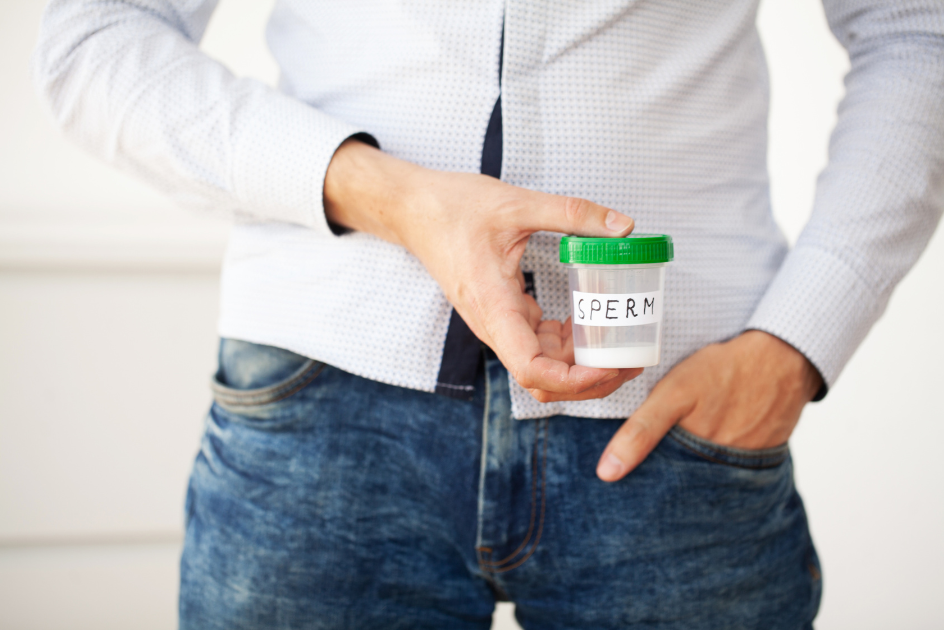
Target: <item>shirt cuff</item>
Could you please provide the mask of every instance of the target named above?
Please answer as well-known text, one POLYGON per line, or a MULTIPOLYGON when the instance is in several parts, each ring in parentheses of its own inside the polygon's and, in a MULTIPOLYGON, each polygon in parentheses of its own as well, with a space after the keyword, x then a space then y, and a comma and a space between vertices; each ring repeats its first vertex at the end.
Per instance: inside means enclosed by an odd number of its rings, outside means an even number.
POLYGON ((377 141, 364 130, 328 115, 300 101, 271 89, 259 97, 250 97, 242 106, 248 110, 258 109, 258 115, 244 115, 243 120, 249 121, 235 138, 233 186, 237 197, 251 215, 277 221, 304 225, 323 235, 336 234, 325 217, 323 202, 324 181, 329 164, 337 148, 348 138, 355 137, 379 148, 377 141))
POLYGON ((819 400, 834 383, 854 352, 885 308, 887 297, 877 295, 871 287, 842 260, 830 252, 811 246, 799 246, 790 252, 745 328, 761 330, 780 338, 806 356, 823 378, 823 386, 814 399, 819 400))

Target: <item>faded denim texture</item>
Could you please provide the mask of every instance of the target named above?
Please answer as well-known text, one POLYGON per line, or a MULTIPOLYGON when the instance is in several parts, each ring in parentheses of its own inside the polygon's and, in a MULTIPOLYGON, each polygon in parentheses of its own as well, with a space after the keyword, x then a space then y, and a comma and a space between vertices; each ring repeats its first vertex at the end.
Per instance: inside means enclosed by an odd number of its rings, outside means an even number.
POLYGON ((786 447, 755 452, 723 448, 676 428, 640 467, 619 483, 606 484, 595 477, 596 460, 620 421, 565 417, 515 421, 511 416, 507 372, 492 355, 486 360, 474 401, 461 401, 366 380, 284 350, 224 339, 212 408, 188 489, 186 541, 182 561, 180 629, 397 628, 488 628, 496 599, 512 599, 523 628, 809 629, 821 596, 820 570, 786 447))

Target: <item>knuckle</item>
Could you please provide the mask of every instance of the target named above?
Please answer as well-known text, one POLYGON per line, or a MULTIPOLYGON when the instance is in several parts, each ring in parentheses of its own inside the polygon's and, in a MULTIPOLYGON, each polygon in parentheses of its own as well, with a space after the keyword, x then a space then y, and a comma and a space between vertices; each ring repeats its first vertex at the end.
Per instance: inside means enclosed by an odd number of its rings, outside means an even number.
POLYGON ((523 372, 520 369, 516 368, 512 370, 512 375, 516 382, 524 388, 530 390, 534 389, 534 382, 530 374, 523 372))
POLYGON ((592 206, 589 201, 583 199, 571 197, 566 197, 564 203, 564 211, 567 221, 573 226, 578 226, 583 224, 590 215, 592 206))
POLYGON ((509 194, 502 194, 493 200, 494 205, 494 209, 488 219, 499 227, 505 227, 518 224, 522 216, 528 215, 529 209, 529 205, 526 197, 522 196, 516 189, 512 188, 509 194))
POLYGON ((627 422, 621 427, 622 441, 628 446, 633 444, 645 447, 649 445, 653 442, 653 435, 652 426, 644 420, 633 419, 627 422))

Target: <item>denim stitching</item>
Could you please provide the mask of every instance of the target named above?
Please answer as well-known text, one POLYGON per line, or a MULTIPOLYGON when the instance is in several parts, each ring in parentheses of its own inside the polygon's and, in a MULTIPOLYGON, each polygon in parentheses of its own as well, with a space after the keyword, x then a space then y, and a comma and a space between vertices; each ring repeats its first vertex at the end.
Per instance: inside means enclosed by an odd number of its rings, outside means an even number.
POLYGON ((543 526, 545 521, 546 507, 546 474, 549 424, 547 417, 544 420, 544 441, 542 461, 541 484, 541 513, 536 537, 533 544, 528 552, 519 560, 510 566, 499 568, 491 568, 483 567, 484 570, 495 574, 507 572, 520 566, 530 558, 536 550, 540 541, 543 531, 543 526))
POLYGON ((667 435, 677 443, 704 460, 726 466, 750 470, 760 470, 779 467, 787 459, 788 453, 787 446, 775 448, 774 452, 763 454, 753 454, 747 453, 743 455, 735 454, 723 449, 712 448, 698 441, 684 439, 688 437, 671 432, 667 435), (737 458, 758 460, 758 462, 737 462, 732 460, 737 458), (726 456, 732 459, 722 459, 712 456, 712 453, 719 456, 726 456), (758 463, 762 460, 768 460, 768 463, 758 463))
POLYGON ((304 366, 295 376, 291 377, 286 382, 257 390, 240 391, 225 387, 214 380, 211 384, 215 400, 222 405, 250 407, 274 403, 289 397, 302 390, 318 377, 327 364, 315 361, 311 361, 310 365, 304 366))
MULTIPOLYGON (((532 467, 531 518, 530 519, 529 528, 523 541, 516 550, 505 558, 499 561, 481 560, 479 564, 486 564, 496 566, 500 566, 509 562, 525 548, 530 540, 534 529, 536 514, 537 472, 539 428, 539 420, 535 420, 535 434, 536 438, 533 446, 532 467)), ((482 550, 491 553, 492 549, 482 548, 482 550)))
POLYGON ((436 385, 439 387, 443 387, 465 391, 474 391, 474 386, 466 385, 457 385, 445 383, 437 381, 436 385))
POLYGON ((713 443, 690 432, 681 427, 676 426, 670 431, 669 435, 681 442, 689 442, 698 447, 714 452, 736 458, 755 459, 761 459, 775 457, 787 451, 789 446, 786 443, 780 446, 762 449, 754 451, 725 446, 713 443))
POLYGON ((498 569, 492 569, 491 573, 504 573, 520 566, 531 557, 536 550, 542 536, 546 510, 546 471, 547 455, 548 433, 548 421, 545 417, 544 428, 544 442, 542 468, 541 514, 536 539, 527 554, 515 563, 509 566, 498 569))

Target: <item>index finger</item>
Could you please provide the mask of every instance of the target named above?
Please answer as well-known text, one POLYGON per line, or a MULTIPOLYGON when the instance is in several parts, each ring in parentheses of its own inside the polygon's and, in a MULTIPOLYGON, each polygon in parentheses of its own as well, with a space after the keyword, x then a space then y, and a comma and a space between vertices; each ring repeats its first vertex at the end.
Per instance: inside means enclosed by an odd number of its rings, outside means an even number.
POLYGON ((694 405, 693 400, 685 392, 674 387, 670 373, 650 394, 640 407, 622 425, 611 439, 600 458, 597 469, 597 475, 604 481, 610 482, 619 480, 638 466, 658 444, 670 429, 684 416, 689 413, 694 405))

